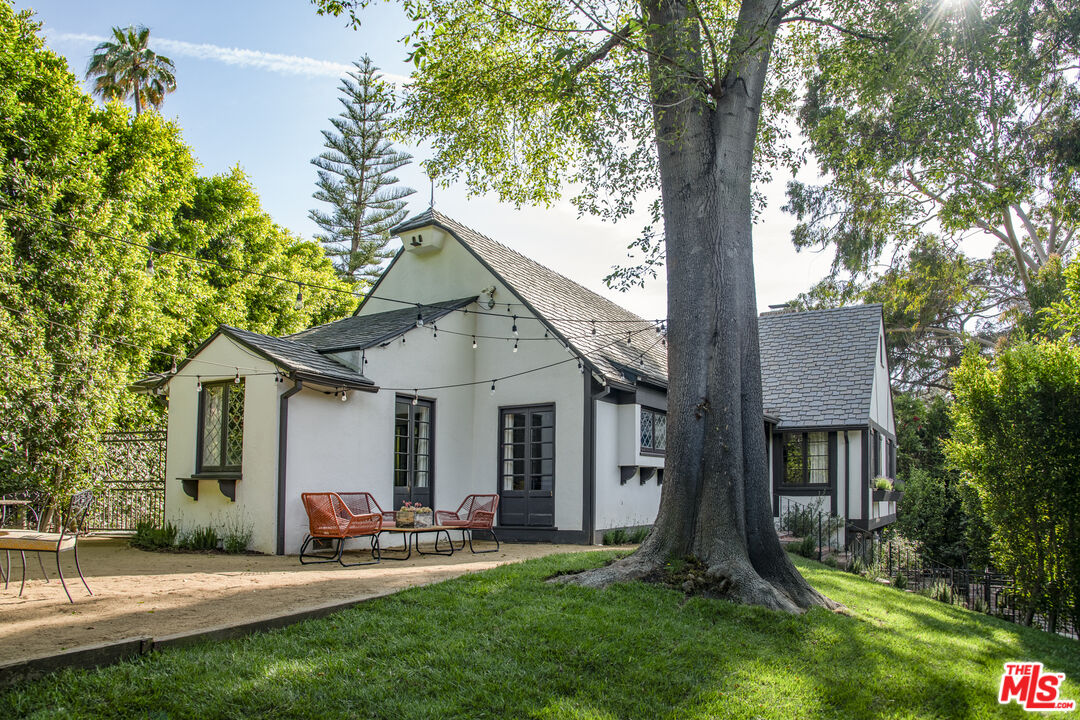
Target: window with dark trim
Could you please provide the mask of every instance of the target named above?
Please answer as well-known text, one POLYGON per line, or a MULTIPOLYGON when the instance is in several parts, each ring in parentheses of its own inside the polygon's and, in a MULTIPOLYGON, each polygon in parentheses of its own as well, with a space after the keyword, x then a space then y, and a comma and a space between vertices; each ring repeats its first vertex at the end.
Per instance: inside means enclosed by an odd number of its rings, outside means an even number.
POLYGON ((666 449, 667 426, 666 413, 648 408, 642 406, 640 417, 640 447, 643 452, 664 453, 666 449))
POLYGON ((828 432, 807 432, 805 433, 784 433, 782 441, 783 455, 783 485, 823 485, 829 483, 829 451, 828 432))
POLYGON ((200 396, 198 466, 198 472, 240 472, 242 463, 245 384, 242 378, 240 382, 204 383, 200 396))

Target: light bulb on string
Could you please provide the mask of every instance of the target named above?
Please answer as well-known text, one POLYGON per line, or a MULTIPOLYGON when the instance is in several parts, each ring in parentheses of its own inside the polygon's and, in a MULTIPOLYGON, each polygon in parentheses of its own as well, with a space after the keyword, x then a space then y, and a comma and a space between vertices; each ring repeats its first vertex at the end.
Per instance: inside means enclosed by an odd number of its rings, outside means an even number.
POLYGON ((591 334, 595 336, 597 334, 596 331, 596 321, 592 319, 592 325, 591 334))
POLYGON ((516 314, 513 318, 512 333, 516 338, 519 334, 517 324, 517 317, 516 314))
POLYGON ((490 388, 490 394, 493 395, 495 394, 495 382, 496 381, 492 380, 490 388))
POLYGON ((414 396, 412 399, 411 404, 414 406, 418 405, 418 390, 414 388, 414 396))
POLYGON ((437 325, 433 325, 433 339, 437 339, 437 335, 438 333, 437 329, 437 325))
POLYGON ((472 341, 472 348, 475 350, 478 346, 477 341, 475 336, 473 336, 472 341))
POLYGON ((150 255, 149 255, 145 269, 145 274, 149 277, 153 277, 155 273, 154 261, 153 256, 153 252, 152 250, 150 255))
POLYGON ((175 375, 178 371, 175 356, 173 358, 171 369, 171 373, 175 375))
POLYGON ((298 291, 294 305, 294 307, 297 311, 302 310, 304 306, 304 302, 302 290, 302 285, 299 283, 297 283, 298 287, 298 291))
POLYGON ((347 402, 348 398, 347 391, 343 389, 341 392, 341 399, 342 403, 347 402))
POLYGON ((518 340, 515 340, 513 348, 513 352, 515 353, 518 352, 518 340))
POLYGON ((241 380, 239 375, 238 368, 236 368, 236 373, 234 379, 234 384, 240 384, 241 380))
POLYGON ((202 385, 200 376, 197 376, 197 383, 196 388, 197 392, 201 392, 203 388, 202 385))
POLYGON ((403 345, 406 343, 406 338, 404 334, 403 334, 401 338, 401 341, 403 345))
POLYGON ((580 358, 579 357, 577 361, 577 365, 579 372, 580 373, 584 374, 584 368, 582 362, 580 358))
POLYGON ((417 304, 417 312, 416 327, 424 327, 424 322, 421 309, 421 305, 417 304))

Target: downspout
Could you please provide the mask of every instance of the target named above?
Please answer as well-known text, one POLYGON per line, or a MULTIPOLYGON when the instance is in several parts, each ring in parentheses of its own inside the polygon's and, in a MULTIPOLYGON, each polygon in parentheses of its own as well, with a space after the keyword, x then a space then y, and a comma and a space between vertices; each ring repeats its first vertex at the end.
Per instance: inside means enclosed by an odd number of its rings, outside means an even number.
POLYGON ((844 463, 845 471, 844 476, 845 516, 844 527, 845 547, 847 544, 847 527, 850 517, 850 494, 849 490, 850 470, 849 439, 848 430, 843 430, 844 448, 844 463))
POLYGON ((279 399, 279 448, 277 494, 277 532, 276 555, 285 555, 285 513, 286 491, 287 440, 288 410, 288 399, 303 389, 303 380, 296 380, 294 386, 282 394, 279 399))

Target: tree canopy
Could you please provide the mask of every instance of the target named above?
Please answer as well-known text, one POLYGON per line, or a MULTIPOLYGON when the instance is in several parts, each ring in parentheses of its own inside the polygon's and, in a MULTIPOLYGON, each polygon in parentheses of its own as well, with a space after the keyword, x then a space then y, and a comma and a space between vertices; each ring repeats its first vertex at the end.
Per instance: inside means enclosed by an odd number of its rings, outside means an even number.
POLYGON ((155 410, 146 398, 127 392, 126 385, 151 370, 170 370, 174 354, 183 357, 223 322, 262 332, 285 333, 349 314, 356 302, 316 243, 303 241, 272 222, 241 172, 207 178, 198 176, 190 149, 181 142, 178 128, 151 111, 133 118, 120 104, 97 108, 67 69, 65 60, 45 48, 31 15, 0 2, 0 476, 3 486, 39 486, 63 495, 90 482, 102 432, 117 425, 130 426, 156 421, 155 410), (250 269, 332 289, 309 288, 302 311, 293 307, 297 285, 241 273, 250 269), (152 256, 154 272, 146 273, 152 256))
POLYGON ((170 58, 155 54, 149 47, 150 30, 144 26, 129 26, 125 28, 113 27, 111 31, 113 40, 102 42, 96 47, 87 67, 86 78, 94 78, 94 93, 105 100, 125 100, 129 97, 133 99, 136 115, 141 115, 145 106, 157 109, 163 104, 165 95, 176 90, 175 67, 170 58))

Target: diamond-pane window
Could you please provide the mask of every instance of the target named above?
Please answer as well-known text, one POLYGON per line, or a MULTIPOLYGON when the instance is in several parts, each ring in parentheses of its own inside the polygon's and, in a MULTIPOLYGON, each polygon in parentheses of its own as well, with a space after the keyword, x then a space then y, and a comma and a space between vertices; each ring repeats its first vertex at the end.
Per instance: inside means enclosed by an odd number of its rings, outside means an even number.
POLYGON ((640 448, 644 451, 660 453, 666 451, 666 413, 642 407, 641 412, 640 448))
POLYGON ((245 384, 243 380, 239 383, 232 382, 209 384, 204 384, 200 399, 200 420, 201 426, 199 459, 200 463, 199 470, 205 472, 239 471, 242 463, 244 399, 245 384))

